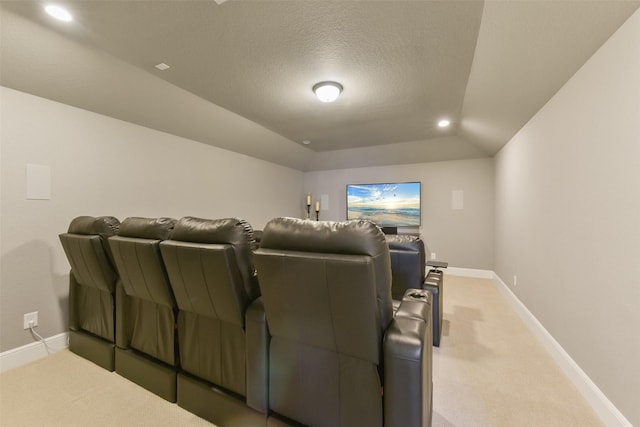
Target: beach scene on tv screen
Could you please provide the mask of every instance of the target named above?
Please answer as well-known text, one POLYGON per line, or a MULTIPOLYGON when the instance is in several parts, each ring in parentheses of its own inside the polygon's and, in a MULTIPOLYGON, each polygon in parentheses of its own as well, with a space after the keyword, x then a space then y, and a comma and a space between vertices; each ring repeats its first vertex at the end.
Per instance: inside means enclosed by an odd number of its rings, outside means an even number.
POLYGON ((347 186, 347 219, 365 219, 373 222, 380 226, 420 226, 420 182, 410 183, 364 184, 347 186))

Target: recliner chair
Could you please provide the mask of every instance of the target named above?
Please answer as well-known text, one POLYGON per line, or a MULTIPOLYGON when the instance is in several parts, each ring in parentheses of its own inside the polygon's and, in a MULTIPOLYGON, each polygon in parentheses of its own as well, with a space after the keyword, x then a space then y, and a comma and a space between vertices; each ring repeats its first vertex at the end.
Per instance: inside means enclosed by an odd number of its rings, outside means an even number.
POLYGON ((67 233, 61 234, 59 238, 71 267, 69 278, 69 347, 71 351, 110 371, 114 371, 115 325, 114 314, 115 304, 115 290, 118 277, 114 267, 107 239, 117 233, 120 223, 116 218, 109 216, 97 217, 81 216, 72 220, 67 233))
POLYGON ((176 326, 177 308, 160 253, 159 244, 170 236, 176 220, 168 218, 133 218, 126 219, 122 222, 117 236, 108 239, 121 280, 117 288, 117 313, 115 367, 116 372, 171 402, 176 402, 176 372, 179 365, 176 344, 176 326))
POLYGON ((422 240, 418 236, 412 235, 394 234, 385 236, 388 244, 391 258, 392 282, 392 295, 394 299, 399 299, 403 296, 406 289, 413 288, 421 289, 425 278, 426 266, 426 261, 425 246, 422 240))
MULTIPOLYGON (((253 258, 254 241, 252 227, 243 220, 233 218, 209 220, 190 217, 185 217, 178 221, 172 233, 171 239, 160 243, 160 248, 179 310, 178 321, 179 348, 182 372, 178 374, 178 390, 177 401, 180 406, 222 427, 247 426, 266 426, 266 407, 253 405, 253 410, 246 404, 252 404, 256 400, 265 400, 266 387, 254 387, 248 376, 253 377, 253 371, 247 367, 252 365, 255 357, 266 352, 266 344, 254 343, 245 330, 245 314, 250 305, 260 294, 253 258)), ((266 373, 263 369, 262 377, 257 379, 266 385, 266 373)))
POLYGON ((431 425, 432 377, 431 294, 422 290, 410 290, 403 298, 394 317, 392 308, 390 255, 385 238, 379 227, 367 221, 332 222, 278 218, 269 222, 264 229, 260 247, 255 253, 263 303, 270 334, 268 366, 269 378, 268 386, 269 426, 306 425, 317 427, 424 427, 431 425))
POLYGON ((433 346, 439 347, 443 321, 444 274, 440 268, 447 268, 448 262, 428 261, 426 255, 428 249, 419 235, 387 235, 386 239, 390 249, 392 276, 392 294, 394 299, 400 299, 408 289, 415 288, 429 290, 434 296, 433 308, 433 346), (430 271, 426 272, 426 267, 430 267, 430 271))

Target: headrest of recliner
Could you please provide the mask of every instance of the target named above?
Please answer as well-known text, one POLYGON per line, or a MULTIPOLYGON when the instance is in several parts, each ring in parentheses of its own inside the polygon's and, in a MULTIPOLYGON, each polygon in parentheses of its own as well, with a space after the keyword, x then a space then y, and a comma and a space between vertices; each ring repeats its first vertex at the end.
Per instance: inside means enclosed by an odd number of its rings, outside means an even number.
POLYGON ((260 295, 253 258, 253 251, 256 245, 253 235, 253 227, 244 220, 237 218, 213 219, 203 219, 192 217, 184 217, 177 222, 171 235, 171 241, 178 241, 205 244, 218 244, 231 245, 234 251, 238 268, 244 283, 244 288, 249 299, 252 300, 260 295))
POLYGON ((389 250, 383 233, 376 225, 369 221, 357 220, 343 222, 302 220, 295 218, 277 218, 272 220, 264 227, 260 248, 326 253, 364 255, 375 256, 389 250))
POLYGON ((165 240, 169 238, 177 221, 175 219, 162 217, 163 218, 152 218, 130 217, 124 220, 120 225, 118 236, 125 237, 141 238, 157 240, 165 240))
POLYGON ((184 217, 177 222, 171 235, 171 240, 175 240, 198 243, 207 243, 230 244, 234 245, 248 243, 252 248, 255 244, 252 227, 249 223, 242 219, 236 218, 214 219, 203 219, 192 217, 184 217))
POLYGON ((403 235, 386 235, 386 239, 390 249, 402 250, 415 251, 419 251, 424 250, 424 245, 421 240, 419 236, 411 235, 403 235))
POLYGON ((67 233, 87 235, 98 235, 106 237, 112 236, 117 234, 119 230, 120 224, 119 220, 115 217, 109 216, 94 217, 90 216, 80 216, 73 219, 70 224, 70 225, 67 233))

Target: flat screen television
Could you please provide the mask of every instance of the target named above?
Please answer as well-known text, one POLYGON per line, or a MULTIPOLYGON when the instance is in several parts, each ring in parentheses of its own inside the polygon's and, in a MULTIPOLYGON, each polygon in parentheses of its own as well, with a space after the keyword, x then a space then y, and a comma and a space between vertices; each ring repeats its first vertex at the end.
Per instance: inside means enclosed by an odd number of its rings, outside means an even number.
POLYGON ((346 204, 347 210, 347 220, 364 219, 371 221, 382 227, 415 227, 421 225, 421 182, 406 182, 401 183, 357 184, 348 184, 346 190, 347 200, 346 204))

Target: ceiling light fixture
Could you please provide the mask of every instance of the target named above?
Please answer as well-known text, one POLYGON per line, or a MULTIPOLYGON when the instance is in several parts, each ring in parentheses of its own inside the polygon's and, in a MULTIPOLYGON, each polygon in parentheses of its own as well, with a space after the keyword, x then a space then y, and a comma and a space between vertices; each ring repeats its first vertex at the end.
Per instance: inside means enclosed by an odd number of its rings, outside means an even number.
POLYGON ((304 145, 310 145, 311 143, 311 141, 309 140, 303 140, 302 143, 304 145))
POLYGON ((156 65, 155 64, 155 68, 160 69, 158 70, 164 71, 170 68, 170 66, 168 64, 164 63, 160 63, 156 65))
POLYGON ((445 119, 438 121, 438 127, 443 128, 448 127, 450 125, 450 121, 446 119, 445 119))
POLYGON ((62 7, 55 5, 47 5, 44 10, 51 16, 57 19, 65 22, 69 22, 73 20, 73 17, 69 11, 62 7))
POLYGON ((325 102, 332 102, 336 100, 343 89, 342 85, 336 82, 326 81, 315 84, 312 89, 320 101, 325 102))

